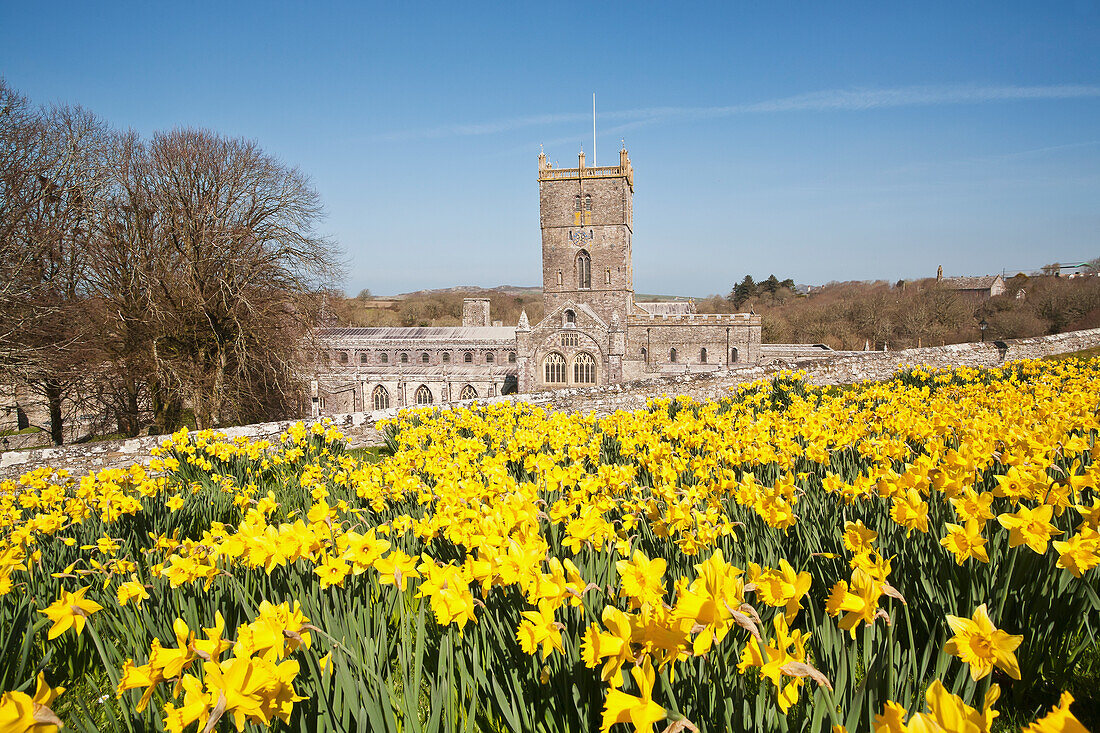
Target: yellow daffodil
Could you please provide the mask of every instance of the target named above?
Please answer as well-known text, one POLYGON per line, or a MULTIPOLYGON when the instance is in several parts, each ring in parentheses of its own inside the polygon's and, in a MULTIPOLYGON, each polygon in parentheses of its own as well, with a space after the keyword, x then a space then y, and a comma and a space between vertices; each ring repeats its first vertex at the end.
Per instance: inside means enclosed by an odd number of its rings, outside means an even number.
POLYGON ((975 610, 972 618, 964 618, 948 615, 947 621, 955 635, 944 647, 944 652, 957 657, 970 666, 971 677, 976 681, 990 674, 994 666, 1001 669, 1014 679, 1020 679, 1020 670, 1014 651, 1023 640, 1023 636, 1011 635, 994 627, 984 603, 975 610))
POLYGON ((78 590, 73 594, 63 590, 61 597, 47 608, 39 611, 50 619, 53 623, 47 634, 47 638, 53 640, 70 628, 74 629, 78 635, 82 632, 87 617, 103 609, 101 605, 83 597, 89 588, 85 587, 78 590))

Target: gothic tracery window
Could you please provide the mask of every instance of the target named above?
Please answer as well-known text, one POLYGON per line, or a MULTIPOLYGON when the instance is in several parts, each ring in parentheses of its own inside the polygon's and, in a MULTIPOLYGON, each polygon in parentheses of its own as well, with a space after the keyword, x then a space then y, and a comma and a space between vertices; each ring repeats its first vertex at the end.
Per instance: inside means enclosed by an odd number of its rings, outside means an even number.
POLYGON ((389 394, 385 387, 378 385, 374 389, 371 396, 373 409, 376 410, 387 409, 390 405, 389 394))
POLYGON ((432 404, 433 400, 433 397, 429 388, 425 385, 420 385, 415 392, 415 402, 419 405, 423 405, 432 404))
POLYGON ((475 399, 479 396, 476 390, 472 385, 467 384, 462 389, 459 396, 459 400, 466 400, 475 399))
POLYGON ((595 361, 591 355, 586 352, 583 352, 576 355, 573 362, 573 370, 574 382, 580 384, 594 384, 596 381, 596 366, 595 361))
POLYGON ((575 331, 565 332, 561 334, 561 345, 564 347, 576 347, 578 344, 578 337, 575 331))
POLYGON ((556 352, 552 352, 545 357, 544 362, 544 381, 548 384, 563 383, 566 381, 565 376, 565 360, 563 356, 556 352))
POLYGON ((590 256, 586 250, 581 250, 576 257, 576 268, 578 280, 578 287, 581 289, 587 289, 591 288, 591 260, 590 256))

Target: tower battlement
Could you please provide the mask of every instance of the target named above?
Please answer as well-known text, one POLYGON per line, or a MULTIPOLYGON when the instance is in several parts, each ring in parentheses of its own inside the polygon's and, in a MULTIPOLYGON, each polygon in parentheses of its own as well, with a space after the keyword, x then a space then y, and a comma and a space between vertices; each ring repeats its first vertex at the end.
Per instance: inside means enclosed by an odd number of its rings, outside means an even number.
POLYGON ((626 178, 632 192, 633 189, 633 170, 627 152, 624 148, 620 153, 620 166, 609 166, 589 167, 585 165, 585 155, 582 151, 579 155, 578 166, 574 168, 554 168, 547 160, 545 154, 540 153, 539 160, 538 178, 539 182, 548 181, 556 181, 609 178, 626 178))

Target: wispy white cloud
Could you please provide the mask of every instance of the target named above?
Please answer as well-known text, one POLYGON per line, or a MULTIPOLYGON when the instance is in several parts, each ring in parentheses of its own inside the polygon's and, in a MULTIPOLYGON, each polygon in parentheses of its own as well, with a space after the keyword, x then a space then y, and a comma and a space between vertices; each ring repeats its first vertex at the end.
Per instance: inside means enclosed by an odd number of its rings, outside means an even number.
MULTIPOLYGON (((1063 84, 1040 86, 918 86, 889 89, 848 89, 828 90, 748 103, 718 106, 681 107, 671 106, 600 112, 600 120, 619 123, 601 131, 605 134, 613 134, 643 126, 672 121, 707 119, 744 115, 798 112, 855 111, 921 106, 979 104, 1005 102, 1100 98, 1100 85, 1063 84)), ((447 125, 382 134, 373 138, 378 141, 389 141, 497 134, 517 130, 590 120, 586 112, 529 116, 482 123, 447 125)))

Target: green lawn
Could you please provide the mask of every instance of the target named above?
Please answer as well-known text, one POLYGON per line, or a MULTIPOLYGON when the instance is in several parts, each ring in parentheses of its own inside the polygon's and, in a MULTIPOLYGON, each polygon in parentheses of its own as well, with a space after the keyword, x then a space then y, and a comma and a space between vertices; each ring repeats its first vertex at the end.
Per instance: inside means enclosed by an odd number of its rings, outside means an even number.
POLYGON ((350 449, 346 451, 346 455, 348 455, 369 463, 374 463, 379 461, 387 455, 385 446, 379 445, 377 446, 370 446, 350 449))
POLYGON ((1086 360, 1100 356, 1100 347, 1089 349, 1044 357, 1047 360, 1066 360, 1071 359, 1086 360))

